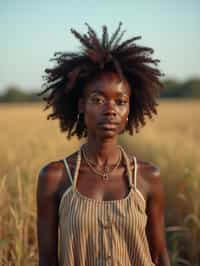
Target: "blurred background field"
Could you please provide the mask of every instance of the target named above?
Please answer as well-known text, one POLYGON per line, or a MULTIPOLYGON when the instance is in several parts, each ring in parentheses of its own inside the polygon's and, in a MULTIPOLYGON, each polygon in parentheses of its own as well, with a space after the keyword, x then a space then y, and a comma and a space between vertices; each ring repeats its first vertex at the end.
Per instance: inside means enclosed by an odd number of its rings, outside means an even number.
MULTIPOLYGON (((81 143, 75 138, 68 142, 64 133, 60 133, 58 121, 46 120, 46 116, 50 111, 42 112, 43 105, 41 103, 29 104, 22 103, 20 104, 0 104, 0 145, 1 149, 0 158, 0 193, 1 197, 0 204, 0 265, 32 266, 37 264, 36 219, 36 190, 38 173, 42 166, 51 161, 61 159, 77 149, 81 143)), ((172 265, 188 265, 195 266, 200 265, 200 203, 199 199, 200 191, 200 166, 199 162, 200 154, 199 146, 200 132, 200 100, 159 100, 158 116, 154 116, 152 121, 147 120, 147 125, 141 129, 139 133, 133 136, 124 135, 120 137, 121 144, 130 152, 135 153, 138 159, 149 160, 160 167, 165 189, 165 216, 167 243, 172 265)))
POLYGON ((143 0, 137 1, 93 1, 89 0, 83 1, 47 1, 9 1, 0 1, 0 29, 1 33, 0 52, 0 191, 0 265, 13 266, 38 265, 36 234, 36 190, 38 174, 42 166, 53 160, 58 160, 78 149, 80 142, 75 138, 69 142, 64 134, 60 132, 58 121, 45 120, 50 110, 44 113, 42 111, 41 97, 37 96, 44 81, 44 69, 53 67, 55 61, 51 61, 55 52, 75 52, 80 50, 80 44, 72 35, 70 29, 73 28, 82 34, 87 32, 86 21, 101 37, 103 24, 108 26, 109 36, 115 31, 119 22, 123 23, 122 29, 126 31, 123 40, 138 36, 142 37, 136 44, 153 48, 154 52, 153 59, 160 59, 159 68, 166 76, 161 80, 164 86, 159 99, 158 114, 137 134, 131 137, 126 134, 120 137, 121 144, 130 152, 135 153, 138 158, 144 160, 149 160, 160 167, 165 191, 165 216, 167 243, 172 266, 183 265, 200 266, 200 160, 199 142, 200 138, 200 48, 200 18, 199 14, 200 6, 200 0, 180 1, 147 1, 143 0))

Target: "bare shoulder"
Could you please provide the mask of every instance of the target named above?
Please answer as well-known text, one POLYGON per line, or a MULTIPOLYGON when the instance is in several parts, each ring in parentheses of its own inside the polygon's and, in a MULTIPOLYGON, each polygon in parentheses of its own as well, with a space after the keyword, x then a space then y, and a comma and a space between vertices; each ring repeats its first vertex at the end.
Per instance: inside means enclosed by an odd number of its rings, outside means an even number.
POLYGON ((156 165, 151 162, 141 162, 142 173, 141 177, 144 179, 147 184, 148 191, 147 196, 148 203, 152 202, 150 203, 148 209, 152 210, 154 205, 154 207, 155 207, 159 205, 160 207, 158 208, 162 209, 163 208, 164 194, 164 183, 162 179, 162 177, 160 173, 160 168, 156 165))
MULTIPOLYGON (((137 178, 137 183, 139 188, 143 193, 145 198, 147 199, 148 196, 156 191, 160 185, 161 188, 162 184, 162 181, 160 173, 160 167, 152 162, 150 161, 143 160, 139 159, 137 159, 137 165, 138 169, 137 178)), ((131 163, 131 167, 133 170, 134 166, 134 157, 133 155, 129 155, 129 156, 131 163)))
MULTIPOLYGON (((40 188, 40 191, 46 192, 46 193, 60 197, 65 190, 71 185, 71 182, 67 174, 64 163, 63 158, 62 160, 54 161, 48 163, 41 168, 39 172, 38 179, 38 188, 40 188)), ((68 157, 68 162, 71 169, 73 170, 75 163, 75 153, 74 153, 69 156, 68 157)))
MULTIPOLYGON (((139 159, 136 158, 137 162, 137 166, 139 171, 148 179, 155 179, 157 176, 159 179, 160 173, 160 168, 159 166, 155 164, 150 161, 147 161, 139 159)), ((134 166, 134 156, 129 154, 128 156, 129 156, 131 164, 131 167, 133 170, 134 166)))
POLYGON ((60 161, 53 161, 48 163, 41 168, 39 172, 39 179, 43 179, 41 180, 46 183, 50 183, 55 182, 55 183, 61 179, 63 175, 63 171, 64 165, 63 167, 63 163, 60 159, 60 161))
POLYGON ((42 191, 41 192, 44 196, 45 194, 50 196, 51 195, 56 195, 60 187, 63 182, 64 178, 64 166, 62 161, 54 161, 50 162, 45 165, 40 169, 38 177, 38 191, 42 191))
POLYGON ((138 160, 138 163, 139 167, 144 174, 144 178, 145 177, 151 180, 153 179, 153 180, 160 177, 160 168, 159 166, 155 164, 150 161, 138 160))
MULTIPOLYGON (((64 178, 66 181, 66 174, 64 162, 62 158, 62 160, 54 161, 48 163, 42 167, 39 173, 39 178, 44 180, 47 183, 55 183, 59 182, 64 178)), ((75 162, 76 152, 73 153, 67 157, 68 164, 73 167, 74 167, 75 162)))

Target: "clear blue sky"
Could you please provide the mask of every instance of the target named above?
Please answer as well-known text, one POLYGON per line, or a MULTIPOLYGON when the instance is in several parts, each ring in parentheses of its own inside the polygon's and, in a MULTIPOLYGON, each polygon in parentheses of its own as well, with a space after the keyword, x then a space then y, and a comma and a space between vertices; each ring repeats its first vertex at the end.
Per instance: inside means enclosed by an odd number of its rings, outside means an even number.
POLYGON ((167 77, 176 78, 180 80, 184 80, 191 77, 200 76, 200 0, 169 0, 165 1, 151 0, 129 1, 107 0, 95 1, 87 0, 81 1, 73 0, 57 1, 45 0, 41 1, 37 0, 32 1, 18 0, 0 0, 0 66, 0 93, 9 85, 17 85, 24 90, 39 89, 43 83, 42 76, 46 67, 53 66, 49 61, 55 51, 70 51, 79 49, 79 44, 70 32, 71 26, 81 32, 86 32, 86 27, 83 22, 88 22, 97 32, 101 32, 101 25, 106 24, 111 34, 116 28, 120 20, 123 22, 123 27, 127 32, 124 37, 125 38, 137 35, 141 35, 142 39, 137 43, 151 47, 155 50, 154 57, 161 60, 160 67, 167 77))

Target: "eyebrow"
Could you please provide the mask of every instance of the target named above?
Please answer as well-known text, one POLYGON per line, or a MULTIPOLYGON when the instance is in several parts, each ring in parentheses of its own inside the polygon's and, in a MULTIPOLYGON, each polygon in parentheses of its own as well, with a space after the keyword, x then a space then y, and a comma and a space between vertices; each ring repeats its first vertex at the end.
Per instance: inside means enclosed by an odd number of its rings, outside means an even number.
MULTIPOLYGON (((90 94, 97 94, 104 95, 106 94, 102 91, 97 90, 99 91, 95 90, 94 90, 90 92, 92 93, 90 94)), ((130 96, 128 94, 120 92, 116 92, 117 95, 120 96, 130 96)))

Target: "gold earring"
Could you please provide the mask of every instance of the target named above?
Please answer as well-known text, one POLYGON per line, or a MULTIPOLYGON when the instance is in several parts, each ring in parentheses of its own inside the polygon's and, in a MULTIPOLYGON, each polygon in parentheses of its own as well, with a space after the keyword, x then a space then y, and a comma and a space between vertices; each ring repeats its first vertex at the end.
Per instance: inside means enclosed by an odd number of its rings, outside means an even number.
POLYGON ((79 123, 83 123, 84 119, 84 113, 78 113, 77 116, 77 125, 79 123))
POLYGON ((80 114, 81 113, 78 113, 77 118, 77 124, 79 122, 80 114))
POLYGON ((77 118, 77 125, 79 123, 81 119, 81 114, 83 113, 78 113, 77 118))

